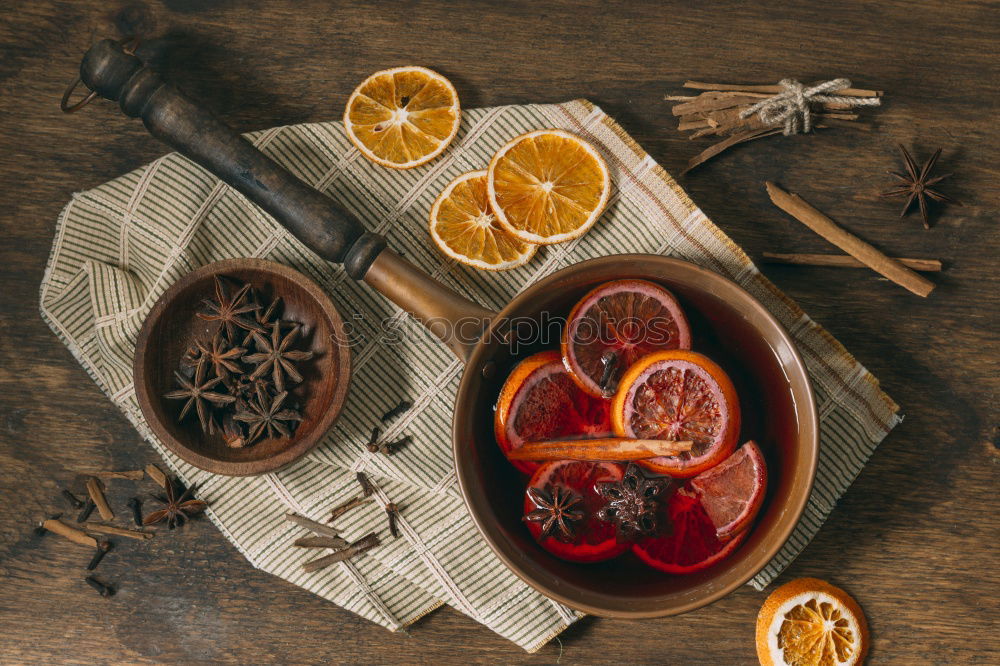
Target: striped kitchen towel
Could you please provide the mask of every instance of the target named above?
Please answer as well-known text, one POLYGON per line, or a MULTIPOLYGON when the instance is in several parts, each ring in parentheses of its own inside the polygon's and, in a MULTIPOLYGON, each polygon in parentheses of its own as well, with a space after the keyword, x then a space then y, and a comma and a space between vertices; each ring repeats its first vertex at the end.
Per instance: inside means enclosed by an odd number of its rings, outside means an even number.
MULTIPOLYGON (((251 563, 395 631, 445 602, 531 652, 544 644, 581 615, 531 590, 504 567, 477 533, 458 493, 450 451, 450 419, 461 367, 448 351, 397 308, 313 254, 252 203, 185 158, 172 154, 93 189, 75 194, 59 218, 54 245, 41 288, 41 314, 99 386, 186 483, 198 483, 214 523, 251 563), (168 452, 152 435, 139 410, 131 380, 131 364, 138 328, 158 296, 180 276, 199 266, 228 257, 261 257, 290 265, 312 278, 331 298, 352 327, 353 386, 339 421, 311 455, 280 471, 256 478, 230 478, 199 471, 168 452), (386 502, 399 505, 401 537, 348 562, 305 575, 299 567, 307 555, 290 545, 302 530, 282 519, 289 509, 318 519, 334 505, 357 492, 355 472, 364 470, 376 484, 376 501, 342 518, 347 537, 360 536, 378 522, 386 502), (411 435, 413 442, 392 457, 370 455, 363 444, 379 415, 405 398, 414 405, 391 424, 384 436, 411 435)), ((750 582, 761 590, 804 548, 885 435, 900 421, 895 404, 880 390, 877 381, 843 347, 762 276, 745 254, 692 203, 675 181, 608 116, 587 101, 466 110, 453 146, 429 165, 408 171, 386 169, 366 161, 346 138, 340 123, 317 123, 275 128, 247 135, 262 150, 387 237, 390 245, 436 279, 496 310, 526 286, 557 269, 585 259, 617 253, 644 252, 675 256, 707 267, 739 283, 765 305, 792 334, 813 378, 821 425, 821 453, 814 491, 802 520, 777 557, 750 582), (516 134, 545 127, 560 127, 588 139, 603 153, 611 169, 613 192, 603 219, 583 238, 542 249, 528 265, 503 273, 486 273, 455 264, 435 251, 425 230, 428 209, 445 184, 460 173, 485 168, 493 152, 516 134)))

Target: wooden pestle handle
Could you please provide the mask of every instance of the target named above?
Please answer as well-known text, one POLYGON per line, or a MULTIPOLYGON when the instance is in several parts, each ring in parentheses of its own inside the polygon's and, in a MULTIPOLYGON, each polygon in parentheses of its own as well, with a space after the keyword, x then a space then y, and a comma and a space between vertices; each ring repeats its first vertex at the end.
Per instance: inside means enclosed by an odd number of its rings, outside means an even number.
POLYGON ((381 235, 367 232, 358 220, 340 208, 329 198, 305 183, 259 150, 207 110, 192 101, 112 40, 104 40, 94 45, 84 56, 80 71, 81 80, 90 89, 102 97, 118 102, 125 115, 141 118, 150 133, 211 172, 265 210, 310 249, 331 262, 343 263, 348 274, 355 279, 362 279, 387 244, 381 235))

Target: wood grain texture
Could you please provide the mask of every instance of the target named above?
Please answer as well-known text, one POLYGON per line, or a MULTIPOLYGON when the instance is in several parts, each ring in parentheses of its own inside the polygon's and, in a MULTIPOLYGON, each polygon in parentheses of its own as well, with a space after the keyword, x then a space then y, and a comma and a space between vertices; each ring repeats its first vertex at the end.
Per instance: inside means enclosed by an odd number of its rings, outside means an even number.
MULTIPOLYGON (((156 457, 54 337, 37 315, 38 290, 58 213, 73 191, 89 188, 154 159, 165 149, 109 104, 96 102, 73 117, 62 116, 57 104, 85 49, 96 39, 138 30, 156 36, 143 48, 170 78, 241 130, 337 118, 353 86, 375 70, 399 64, 425 64, 452 78, 466 107, 587 97, 609 112, 672 174, 707 145, 678 133, 665 94, 682 94, 685 79, 768 84, 788 75, 808 80, 847 75, 855 86, 886 91, 869 134, 832 128, 810 137, 770 137, 739 146, 692 172, 681 181, 694 200, 748 252, 832 252, 831 246, 770 206, 762 185, 768 179, 800 194, 845 227, 892 256, 933 256, 946 264, 929 299, 918 298, 865 270, 766 265, 766 274, 870 368, 908 417, 883 443, 819 534, 779 582, 803 575, 822 577, 852 592, 867 612, 873 632, 871 663, 998 663, 997 619, 1000 439, 996 404, 998 383, 998 140, 993 112, 1000 101, 996 80, 997 6, 988 2, 771 3, 587 2, 444 2, 164 0, 160 2, 9 0, 0 7, 0 273, 3 281, 0 326, 0 498, 0 621, 4 662, 198 662, 552 663, 561 655, 557 642, 531 656, 459 614, 444 608, 413 626, 409 636, 393 635, 276 578, 255 571, 204 518, 145 543, 122 540, 94 573, 117 586, 117 596, 103 600, 82 582, 90 552, 55 536, 34 536, 36 522, 63 508, 60 485, 83 495, 77 470, 141 468, 156 457), (891 183, 884 170, 900 168, 895 143, 911 146, 918 162, 943 146, 940 168, 956 174, 941 186, 966 207, 934 208, 935 227, 924 232, 916 215, 899 221, 897 204, 875 196, 891 183)), ((746 588, 707 608, 680 617, 641 622, 586 619, 562 635, 562 663, 754 663, 753 620, 765 595, 746 588)), ((121 513, 136 484, 115 478, 107 481, 109 501, 121 513)))

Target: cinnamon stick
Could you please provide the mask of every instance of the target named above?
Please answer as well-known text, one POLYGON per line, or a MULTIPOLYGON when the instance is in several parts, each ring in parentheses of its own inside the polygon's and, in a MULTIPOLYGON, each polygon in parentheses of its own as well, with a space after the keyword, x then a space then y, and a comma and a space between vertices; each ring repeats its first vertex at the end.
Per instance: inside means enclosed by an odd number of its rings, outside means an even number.
MULTIPOLYGON (((686 81, 682 87, 700 90, 717 91, 728 91, 744 93, 759 93, 776 94, 784 91, 779 85, 752 85, 730 84, 720 84, 691 81, 686 81)), ((884 91, 849 88, 831 93, 840 96, 867 97, 882 97, 884 91)))
POLYGON ((339 530, 329 526, 293 513, 287 513, 286 519, 317 534, 330 537, 339 537, 339 530))
POLYGON ((307 536, 298 538, 293 542, 293 546, 305 548, 326 548, 341 549, 346 547, 350 544, 346 540, 340 537, 316 536, 307 536))
POLYGON ((123 471, 107 471, 89 472, 90 475, 101 478, 112 478, 132 480, 141 480, 144 476, 143 470, 127 470, 123 471))
POLYGON ((103 520, 112 520, 114 517, 114 513, 111 509, 107 501, 103 491, 103 487, 99 479, 92 477, 87 481, 86 486, 87 490, 103 520))
POLYGON ((50 531, 81 545, 97 548, 97 540, 80 530, 70 526, 57 519, 48 519, 42 523, 42 527, 50 531))
POLYGON ((163 488, 166 489, 168 481, 167 475, 154 464, 150 463, 145 467, 145 473, 159 485, 163 488))
POLYGON ((302 571, 306 573, 310 573, 326 567, 337 562, 345 561, 380 544, 377 534, 371 533, 353 543, 346 548, 317 559, 313 560, 302 565, 302 571))
POLYGON ((687 168, 682 173, 686 173, 711 158, 732 146, 743 142, 770 135, 779 134, 783 132, 783 128, 772 128, 768 129, 755 130, 732 135, 722 141, 716 143, 689 160, 687 168))
MULTIPOLYGON (((765 263, 832 267, 865 267, 863 263, 851 255, 838 255, 795 253, 779 253, 763 252, 762 256, 765 263)), ((928 272, 937 272, 943 270, 941 261, 934 259, 904 258, 893 258, 898 262, 911 269, 928 272)))
POLYGON ((89 521, 82 524, 87 531, 99 533, 115 535, 140 540, 147 540, 155 537, 154 533, 127 529, 95 522, 89 521))
POLYGON ((795 194, 790 194, 771 182, 764 183, 772 202, 778 207, 805 225, 824 238, 885 277, 914 293, 923 297, 928 296, 935 287, 934 283, 919 275, 896 260, 889 257, 869 244, 845 230, 824 214, 795 194))
POLYGON ((542 441, 526 442, 521 446, 508 452, 509 459, 514 460, 548 461, 561 460, 610 461, 628 461, 641 460, 665 456, 672 456, 690 450, 693 445, 693 441, 676 441, 647 439, 603 438, 586 440, 542 441))
POLYGON ((330 518, 328 520, 332 522, 349 511, 359 506, 373 502, 374 500, 370 498, 366 499, 363 497, 358 497, 347 501, 332 509, 330 518))

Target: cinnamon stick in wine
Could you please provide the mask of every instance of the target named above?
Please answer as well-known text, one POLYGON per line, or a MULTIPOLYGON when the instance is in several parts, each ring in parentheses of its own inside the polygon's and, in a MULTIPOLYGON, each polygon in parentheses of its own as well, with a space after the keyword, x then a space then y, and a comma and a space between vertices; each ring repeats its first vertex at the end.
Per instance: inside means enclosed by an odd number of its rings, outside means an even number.
POLYGON ((797 195, 789 193, 771 182, 764 183, 772 202, 778 207, 805 225, 824 238, 885 277, 914 293, 923 297, 928 296, 935 287, 933 283, 839 226, 831 219, 797 195))

